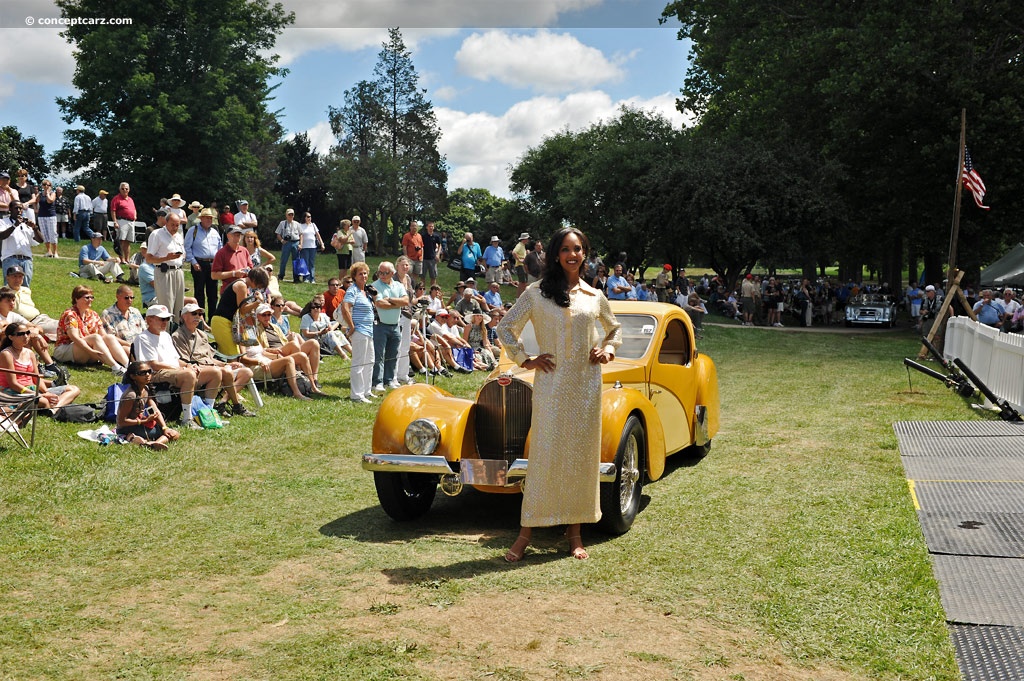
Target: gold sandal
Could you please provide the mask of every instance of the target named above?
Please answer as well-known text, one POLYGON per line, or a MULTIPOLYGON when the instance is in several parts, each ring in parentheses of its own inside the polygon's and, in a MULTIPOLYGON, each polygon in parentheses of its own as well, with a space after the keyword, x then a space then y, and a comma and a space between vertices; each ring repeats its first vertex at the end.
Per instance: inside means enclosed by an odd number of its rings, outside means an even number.
POLYGON ((529 546, 531 539, 520 534, 517 539, 504 555, 504 560, 509 563, 515 563, 520 561, 524 557, 526 548, 529 546), (522 541, 525 542, 519 552, 514 551, 516 545, 522 541))
POLYGON ((578 560, 587 560, 590 556, 582 544, 581 538, 581 534, 578 534, 570 536, 566 533, 566 537, 569 542, 570 546, 569 552, 572 557, 578 560), (578 542, 578 546, 573 547, 573 542, 578 542))

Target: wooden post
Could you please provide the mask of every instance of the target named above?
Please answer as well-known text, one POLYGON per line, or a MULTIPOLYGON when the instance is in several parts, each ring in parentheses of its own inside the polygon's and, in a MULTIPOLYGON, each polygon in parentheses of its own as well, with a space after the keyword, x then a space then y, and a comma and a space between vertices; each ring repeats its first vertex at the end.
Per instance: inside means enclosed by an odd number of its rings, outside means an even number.
POLYGON ((959 145, 957 175, 955 180, 954 205, 947 270, 947 286, 952 286, 954 281, 954 273, 956 269, 957 249, 962 190, 962 180, 964 167, 966 142, 965 138, 966 130, 966 108, 961 111, 961 127, 959 145))

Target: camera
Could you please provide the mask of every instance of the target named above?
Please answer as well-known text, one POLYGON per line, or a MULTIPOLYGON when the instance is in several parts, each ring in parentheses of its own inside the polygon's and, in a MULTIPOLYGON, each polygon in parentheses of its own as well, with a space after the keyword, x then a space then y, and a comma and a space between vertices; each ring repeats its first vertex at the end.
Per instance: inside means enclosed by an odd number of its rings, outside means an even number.
POLYGON ((167 263, 159 263, 158 267, 161 272, 165 273, 169 271, 169 267, 167 263))

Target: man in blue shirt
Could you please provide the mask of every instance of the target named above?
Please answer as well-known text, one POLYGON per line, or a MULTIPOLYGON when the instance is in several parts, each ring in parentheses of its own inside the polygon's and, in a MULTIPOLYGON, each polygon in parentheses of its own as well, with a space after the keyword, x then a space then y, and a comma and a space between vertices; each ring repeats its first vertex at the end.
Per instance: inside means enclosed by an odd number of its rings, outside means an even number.
POLYGON ((490 244, 483 252, 483 256, 486 266, 486 281, 489 283, 497 281, 500 285, 501 279, 501 271, 503 262, 505 258, 504 252, 500 245, 500 238, 496 235, 491 237, 490 244))
POLYGON ((500 293, 500 284, 497 282, 490 282, 487 291, 483 294, 484 300, 489 309, 498 308, 503 308, 503 302, 500 293))
POLYGON ((621 264, 615 264, 614 275, 608 278, 606 286, 607 292, 607 297, 611 300, 626 300, 628 295, 632 288, 622 274, 623 269, 621 264))
POLYGON ((464 236, 464 241, 459 250, 461 264, 460 279, 465 280, 474 276, 476 272, 477 263, 482 257, 481 251, 479 245, 474 242, 474 235, 470 232, 466 232, 464 236))
POLYGON ((120 265, 120 258, 110 256, 102 244, 103 233, 94 231, 90 237, 90 243, 82 246, 79 253, 79 277, 89 279, 98 279, 106 283, 111 283, 112 277, 116 277, 118 281, 123 281, 123 271, 120 265))
POLYGON ((218 302, 218 282, 212 278, 211 268, 214 257, 223 244, 222 238, 217 229, 213 228, 214 213, 212 209, 206 208, 199 212, 199 220, 187 232, 184 243, 186 260, 191 270, 197 304, 205 310, 214 310, 218 302))
POLYGON ((1002 304, 998 301, 993 301, 992 291, 987 289, 981 292, 981 299, 974 305, 973 310, 979 322, 988 326, 999 327, 1004 310, 1002 304))

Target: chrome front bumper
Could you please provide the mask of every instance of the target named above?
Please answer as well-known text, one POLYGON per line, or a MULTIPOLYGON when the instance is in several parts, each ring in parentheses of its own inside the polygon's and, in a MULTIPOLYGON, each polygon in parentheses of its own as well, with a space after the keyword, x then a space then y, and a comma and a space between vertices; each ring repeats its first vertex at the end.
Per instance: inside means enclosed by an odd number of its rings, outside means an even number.
MULTIPOLYGON (((369 471, 400 473, 416 473, 440 475, 457 475, 463 483, 472 485, 513 486, 521 483, 527 473, 528 459, 517 459, 509 466, 503 460, 481 459, 469 459, 454 463, 454 467, 444 457, 434 455, 390 454, 364 454, 362 458, 362 469, 369 471)), ((614 463, 599 463, 599 478, 601 482, 615 482, 616 471, 614 463)))

